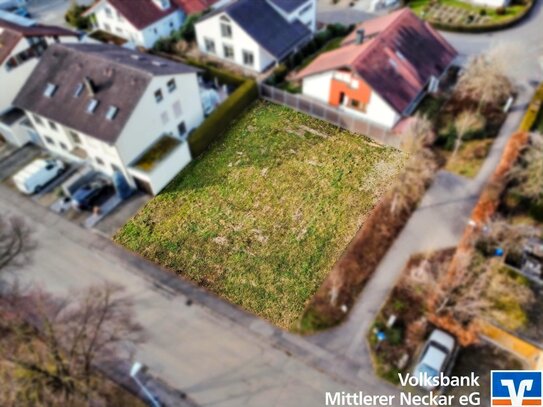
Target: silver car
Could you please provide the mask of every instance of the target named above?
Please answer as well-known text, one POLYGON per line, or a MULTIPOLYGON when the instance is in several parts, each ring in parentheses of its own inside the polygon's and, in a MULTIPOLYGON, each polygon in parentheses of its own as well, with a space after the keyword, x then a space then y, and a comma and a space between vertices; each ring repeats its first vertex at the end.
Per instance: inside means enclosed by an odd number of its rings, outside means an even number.
MULTIPOLYGON (((414 370, 414 375, 419 377, 426 376, 430 378, 438 377, 443 372, 444 374, 450 362, 454 352, 456 344, 455 339, 449 334, 439 329, 435 329, 430 336, 424 347, 418 362, 414 370)), ((425 389, 429 391, 433 390, 437 387, 432 385, 428 386, 421 386, 425 389)))

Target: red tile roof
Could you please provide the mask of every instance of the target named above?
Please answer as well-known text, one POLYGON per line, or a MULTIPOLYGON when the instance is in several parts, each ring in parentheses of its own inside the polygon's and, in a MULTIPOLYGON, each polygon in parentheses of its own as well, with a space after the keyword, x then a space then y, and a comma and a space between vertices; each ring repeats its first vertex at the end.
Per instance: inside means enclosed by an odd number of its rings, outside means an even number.
POLYGON ((359 25, 355 31, 344 40, 341 48, 322 54, 296 76, 301 78, 336 69, 346 68, 354 72, 373 88, 390 106, 400 113, 404 112, 422 91, 432 76, 439 77, 452 62, 457 55, 456 50, 435 30, 427 23, 421 20, 408 9, 403 9, 389 15, 370 20, 359 25), (356 32, 364 28, 366 41, 359 45, 355 44, 356 32))
POLYGON ((207 9, 208 9, 219 0, 172 0, 173 4, 174 3, 180 8, 188 15, 202 12, 207 9))

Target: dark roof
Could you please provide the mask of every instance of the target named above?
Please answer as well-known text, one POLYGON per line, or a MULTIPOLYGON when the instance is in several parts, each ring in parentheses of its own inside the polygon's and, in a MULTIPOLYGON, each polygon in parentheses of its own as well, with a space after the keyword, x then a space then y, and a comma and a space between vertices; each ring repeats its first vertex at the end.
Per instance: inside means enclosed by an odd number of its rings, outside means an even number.
POLYGON ((28 25, 28 26, 19 25, 12 21, 8 21, 0 18, 0 28, 2 31, 0 34, 0 65, 7 59, 11 52, 22 38, 31 37, 44 37, 77 36, 78 34, 72 31, 60 27, 37 24, 28 25))
POLYGON ((300 43, 311 36, 311 31, 303 24, 297 20, 291 24, 286 20, 271 6, 264 0, 238 0, 228 5, 222 10, 229 16, 260 45, 276 58, 280 59, 287 55, 300 43))
POLYGON ((302 5, 308 2, 310 0, 270 0, 270 2, 274 4, 274 5, 288 13, 292 12, 299 8, 302 5))
POLYGON ((14 105, 111 144, 115 142, 154 76, 194 73, 199 71, 189 66, 110 45, 102 44, 55 44, 48 49, 14 101, 14 105), (74 96, 76 88, 85 81, 87 77, 93 82, 94 96, 90 95, 86 88, 78 98, 74 96), (59 86, 52 97, 46 97, 43 92, 48 83, 59 86), (88 103, 93 98, 100 102, 93 114, 86 113, 88 103), (110 106, 119 108, 114 120, 107 120, 105 116, 110 106))
POLYGON ((398 112, 403 113, 423 90, 432 76, 440 77, 457 55, 456 50, 434 29, 427 23, 421 20, 407 8, 391 14, 360 24, 357 29, 363 28, 367 34, 371 33, 370 37, 359 45, 354 42, 355 34, 348 37, 339 49, 325 53, 320 56, 296 76, 300 78, 326 71, 348 67, 360 77, 398 112))
POLYGON ((12 108, 0 115, 0 122, 1 122, 9 126, 10 126, 18 121, 22 118, 26 116, 23 110, 16 108, 12 108))

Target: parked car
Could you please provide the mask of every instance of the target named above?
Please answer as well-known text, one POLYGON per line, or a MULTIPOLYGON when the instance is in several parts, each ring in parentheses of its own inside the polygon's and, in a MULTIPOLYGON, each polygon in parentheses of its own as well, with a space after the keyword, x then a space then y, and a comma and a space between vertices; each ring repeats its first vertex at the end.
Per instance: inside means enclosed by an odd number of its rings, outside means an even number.
MULTIPOLYGON (((425 374, 430 378, 439 376, 441 372, 445 373, 451 362, 454 352, 456 344, 455 339, 449 334, 439 329, 435 329, 425 344, 418 362, 414 370, 414 375, 419 377, 425 374)), ((434 390, 437 386, 427 385, 422 387, 429 391, 434 390)))
POLYGON ((16 174, 12 178, 18 190, 28 195, 40 192, 43 188, 45 186, 64 172, 66 168, 64 163, 60 160, 56 159, 37 159, 25 167, 16 174))
POLYGON ((72 195, 72 207, 78 210, 89 210, 96 206, 98 206, 114 194, 114 189, 112 185, 109 181, 102 179, 96 179, 85 184, 76 190, 72 195))

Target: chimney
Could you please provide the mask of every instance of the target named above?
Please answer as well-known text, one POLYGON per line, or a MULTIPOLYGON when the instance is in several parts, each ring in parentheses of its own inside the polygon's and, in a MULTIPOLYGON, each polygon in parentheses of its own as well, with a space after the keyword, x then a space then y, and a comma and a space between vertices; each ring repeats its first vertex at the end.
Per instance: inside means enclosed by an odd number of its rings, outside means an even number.
POLYGON ((356 44, 359 45, 363 43, 365 38, 365 30, 361 28, 362 29, 357 29, 356 34, 356 44))
POLYGON ((95 94, 96 90, 94 82, 89 77, 85 77, 84 79, 84 83, 86 88, 89 95, 89 96, 93 97, 95 94))

